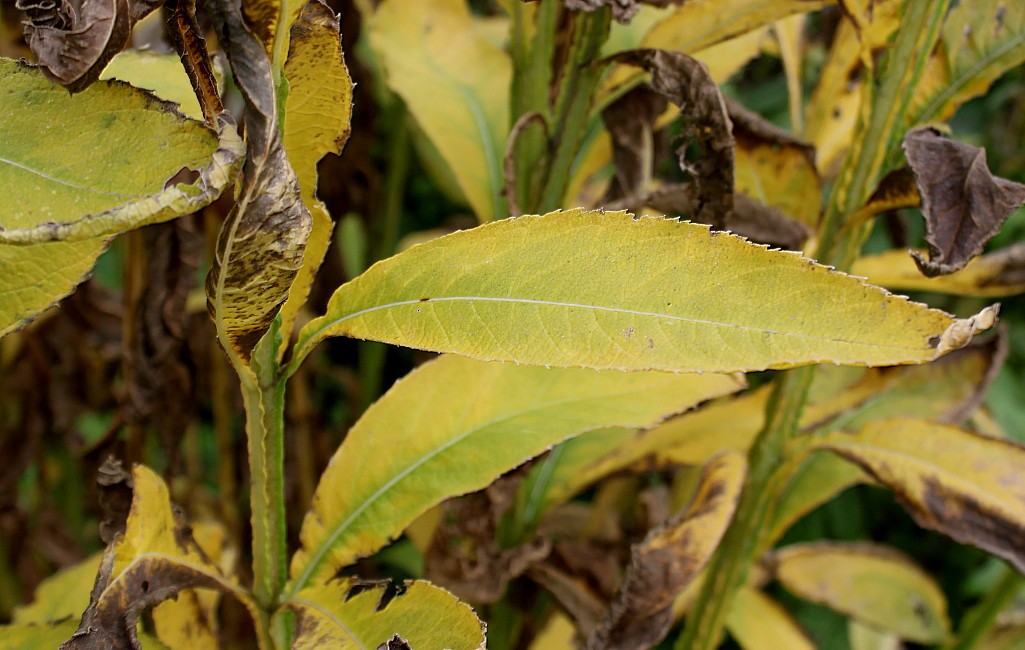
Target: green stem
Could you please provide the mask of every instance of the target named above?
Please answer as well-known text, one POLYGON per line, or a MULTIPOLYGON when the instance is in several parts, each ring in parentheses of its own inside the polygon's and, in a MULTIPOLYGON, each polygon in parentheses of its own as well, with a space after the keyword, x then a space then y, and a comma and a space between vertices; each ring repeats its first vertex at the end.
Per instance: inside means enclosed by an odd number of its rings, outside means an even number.
POLYGON ((943 650, 971 650, 977 647, 979 643, 985 635, 992 627, 1001 611, 1005 609, 1022 590, 1025 585, 1025 577, 1008 567, 1004 567, 1004 573, 999 582, 987 593, 985 597, 966 614, 956 636, 949 644, 945 646, 943 650))

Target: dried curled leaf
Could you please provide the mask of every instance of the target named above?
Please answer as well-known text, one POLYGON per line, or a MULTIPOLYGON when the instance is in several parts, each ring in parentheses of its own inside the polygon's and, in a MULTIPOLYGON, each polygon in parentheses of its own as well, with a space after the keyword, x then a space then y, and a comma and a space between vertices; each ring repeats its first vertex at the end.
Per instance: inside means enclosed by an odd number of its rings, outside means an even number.
POLYGON ((219 232, 214 262, 206 280, 208 310, 216 325, 220 342, 231 358, 248 365, 253 349, 269 328, 287 297, 293 281, 303 264, 305 246, 312 228, 312 218, 302 201, 298 179, 287 158, 278 130, 278 112, 270 61, 262 45, 243 23, 238 0, 218 0, 210 5, 211 15, 225 36, 224 43, 229 52, 235 78, 247 102, 246 124, 248 156, 242 174, 242 187, 234 208, 219 232))
POLYGON ((746 472, 746 462, 742 454, 727 452, 711 460, 703 470, 697 492, 691 504, 679 513, 662 528, 654 531, 639 545, 633 548, 630 566, 618 595, 607 616, 589 640, 587 646, 588 650, 610 650, 652 647, 664 637, 672 623, 672 606, 675 599, 697 576, 707 563, 731 520, 746 472))
POLYGON ((1025 203, 1025 185, 994 176, 987 167, 985 149, 940 136, 938 131, 931 128, 911 130, 904 138, 904 149, 916 177, 927 227, 926 237, 930 252, 928 261, 916 252, 911 252, 922 273, 930 277, 949 274, 963 268, 971 258, 981 253, 986 242, 997 233, 1010 214, 1025 203))
POLYGON ((610 7, 614 18, 621 23, 626 24, 640 9, 640 5, 646 4, 658 7, 664 7, 670 4, 682 5, 685 0, 565 0, 565 5, 571 9, 585 11, 595 11, 606 6, 610 7))
POLYGON ((17 0, 16 8, 25 12, 24 32, 27 42, 37 57, 44 75, 52 81, 63 85, 73 92, 81 91, 97 80, 107 63, 126 46, 135 23, 160 5, 159 0, 17 0))

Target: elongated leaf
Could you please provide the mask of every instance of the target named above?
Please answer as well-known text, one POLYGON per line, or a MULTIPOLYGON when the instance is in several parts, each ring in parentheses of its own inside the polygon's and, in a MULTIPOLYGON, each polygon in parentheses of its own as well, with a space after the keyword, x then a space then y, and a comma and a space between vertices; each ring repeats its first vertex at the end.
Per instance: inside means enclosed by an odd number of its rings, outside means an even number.
POLYGON ((128 649, 136 639, 136 624, 139 616, 148 608, 187 588, 202 587, 230 593, 246 606, 255 619, 262 617, 256 604, 245 592, 210 563, 173 514, 166 486, 158 476, 144 466, 136 466, 133 475, 133 498, 124 534, 119 534, 103 556, 91 601, 74 636, 61 647, 66 649, 103 647, 128 649))
POLYGON ((372 46, 383 63, 389 85, 403 100, 411 113, 453 173, 463 194, 481 222, 508 216, 504 198, 500 194, 503 185, 501 163, 509 126, 509 89, 511 81, 511 65, 507 55, 472 32, 470 11, 464 0, 422 0, 413 3, 396 0, 385 0, 368 21, 372 46))
POLYGON ((733 515, 746 471, 744 455, 727 452, 713 459, 703 470, 695 496, 690 505, 632 549, 630 567, 607 616, 590 638, 586 647, 590 650, 620 650, 651 647, 661 641, 672 623, 672 608, 674 600, 697 576, 714 552, 733 515))
POLYGON ((1020 571, 1025 571, 1025 478, 1021 471, 1025 458, 1025 449, 1009 441, 987 438, 956 427, 915 419, 894 419, 870 423, 855 434, 833 434, 818 443, 821 448, 830 450, 858 464, 894 492, 919 525, 941 532, 960 542, 973 545, 1008 560, 1020 571))
POLYGON ((28 245, 60 240, 74 242, 112 236, 130 229, 175 218, 195 211, 215 200, 233 179, 241 163, 242 145, 229 117, 222 115, 216 132, 200 122, 185 118, 170 105, 149 93, 116 81, 99 82, 76 96, 44 79, 36 67, 0 58, 0 75, 6 92, 0 97, 0 112, 6 116, 0 124, 0 187, 20 189, 9 195, 0 224, 0 244, 28 245), (195 184, 172 182, 183 168, 200 172, 195 184), (62 143, 58 149, 52 145, 56 138, 62 143))
POLYGON ((795 253, 769 250, 698 225, 659 218, 634 218, 625 213, 583 213, 579 210, 506 220, 433 240, 376 265, 334 293, 327 314, 310 322, 301 332, 293 368, 317 341, 331 335, 346 335, 483 358, 562 366, 685 371, 730 371, 789 367, 817 361, 870 365, 923 362, 969 341, 971 331, 992 325, 993 313, 963 322, 819 265, 795 253))
MULTIPOLYGON (((552 370, 504 364, 490 364, 450 355, 418 368, 371 407, 349 433, 320 482, 301 532, 301 548, 292 559, 290 594, 333 575, 336 570, 378 550, 428 508, 448 497, 481 489, 498 476, 570 436, 601 427, 651 425, 671 413, 688 408, 709 388, 707 383, 660 373, 599 373, 578 369, 552 370)), ((736 384, 737 378, 719 377, 723 392, 736 384)))
POLYGON ((949 635, 950 627, 945 596, 935 581, 909 558, 891 548, 865 543, 839 543, 820 542, 788 546, 775 554, 776 578, 791 592, 810 601, 826 605, 858 620, 897 634, 905 639, 921 643, 939 643, 949 635))
POLYGON ((860 258, 853 266, 852 274, 866 277, 874 284, 897 290, 931 291, 956 295, 987 297, 1002 297, 1015 295, 1025 292, 1025 245, 1016 245, 1006 249, 983 255, 972 260, 961 270, 949 275, 931 278, 922 275, 915 262, 903 249, 860 258))
POLYGON ((683 4, 680 8, 657 23, 645 37, 642 46, 647 47, 674 50, 692 53, 761 27, 771 26, 774 22, 792 15, 815 10, 831 4, 833 0, 693 0, 683 4))
POLYGON ((237 369, 248 367, 253 349, 270 327, 289 294, 291 285, 303 263, 305 245, 312 228, 312 218, 302 202, 298 180, 290 165, 281 142, 278 125, 279 114, 271 64, 261 45, 243 21, 236 0, 218 0, 210 6, 211 14, 219 30, 225 35, 224 46, 229 50, 234 76, 247 102, 246 127, 248 157, 242 173, 242 186, 233 209, 219 232, 214 261, 206 279, 207 308, 216 326, 220 343, 237 369))
POLYGON ((769 650, 774 648, 793 650, 816 650, 814 646, 800 627, 783 607, 767 595, 750 587, 744 587, 738 591, 727 618, 727 629, 743 650, 769 650))
POLYGON ((412 648, 445 648, 451 650, 481 650, 485 648, 484 627, 469 606, 459 601, 450 593, 425 581, 406 581, 404 591, 386 600, 383 585, 358 591, 359 581, 349 578, 302 590, 285 605, 296 613, 295 636, 291 647, 297 650, 311 650, 330 647, 340 650, 361 650, 397 647, 384 645, 397 635, 412 648))
POLYGON ((303 264, 290 289, 288 298, 281 309, 283 339, 279 357, 289 342, 295 317, 307 297, 311 284, 331 241, 333 222, 324 204, 316 197, 318 161, 328 153, 339 154, 350 136, 353 85, 342 55, 338 19, 330 8, 318 0, 307 3, 298 21, 293 26, 285 72, 289 87, 285 108, 284 135, 283 142, 289 161, 296 172, 302 192, 302 198, 312 217, 312 229, 304 252, 303 264))
POLYGON ((951 117, 959 106, 974 97, 984 94, 993 82, 1009 70, 1025 61, 1025 4, 1004 0, 974 0, 970 2, 961 2, 951 10, 944 25, 939 46, 929 64, 914 96, 905 121, 907 128, 925 124, 945 121, 951 117))

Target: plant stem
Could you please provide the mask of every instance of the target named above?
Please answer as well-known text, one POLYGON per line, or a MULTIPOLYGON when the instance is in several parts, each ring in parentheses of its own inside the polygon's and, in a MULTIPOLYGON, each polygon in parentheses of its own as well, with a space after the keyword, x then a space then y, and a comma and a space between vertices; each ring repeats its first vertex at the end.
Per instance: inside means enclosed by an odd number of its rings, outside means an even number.
POLYGON ((955 638, 948 645, 944 646, 944 650, 971 650, 976 647, 983 637, 992 627, 1001 611, 1020 593, 1025 585, 1025 577, 1013 570, 1005 566, 1002 578, 986 595, 983 600, 978 603, 964 616, 962 624, 955 638))

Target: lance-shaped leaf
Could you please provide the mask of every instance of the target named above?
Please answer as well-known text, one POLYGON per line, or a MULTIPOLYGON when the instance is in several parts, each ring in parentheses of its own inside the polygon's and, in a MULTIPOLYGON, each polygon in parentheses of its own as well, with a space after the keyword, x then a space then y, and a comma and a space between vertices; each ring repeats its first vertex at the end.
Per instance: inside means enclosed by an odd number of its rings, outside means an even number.
POLYGON ((378 550, 428 508, 448 497, 481 489, 498 476, 568 437, 604 426, 650 426, 669 414, 691 407, 717 380, 725 393, 740 380, 724 375, 710 382, 659 373, 624 374, 573 369, 547 369, 504 364, 491 364, 455 356, 447 356, 424 365, 393 386, 353 427, 322 477, 301 531, 301 547, 292 560, 290 594, 333 575, 339 569, 378 550))
MULTIPOLYGON (((906 291, 911 290, 993 298, 1016 295, 1025 292, 1025 244, 1021 243, 970 260, 964 268, 951 274, 932 278, 922 275, 914 259, 904 250, 895 250, 859 258, 852 267, 852 274, 867 277, 871 283, 897 290, 906 291)), ((924 250, 918 253, 924 257, 924 250)))
POLYGON ((731 371, 789 367, 819 361, 868 365, 924 362, 968 342, 973 331, 993 325, 993 311, 963 321, 891 294, 790 252, 768 250, 728 234, 712 232, 705 226, 659 218, 635 218, 625 213, 584 213, 578 210, 501 221, 433 240, 378 264, 334 293, 327 314, 310 322, 301 332, 293 369, 319 339, 341 334, 438 351, 450 351, 488 360, 508 360, 539 365, 684 371, 731 371))
POLYGON ((815 650, 815 647, 798 624, 782 606, 762 592, 750 587, 743 587, 737 592, 727 617, 727 629, 743 650, 762 650, 768 648, 785 648, 789 650, 815 650))
POLYGON ((480 220, 487 221, 508 216, 505 200, 501 193, 503 182, 501 164, 509 127, 509 92, 512 71, 508 56, 474 32, 468 5, 462 0, 422 0, 414 3, 385 0, 368 20, 371 42, 384 67, 387 83, 403 100, 416 121, 452 172, 463 195, 480 220))
POLYGON ((289 88, 285 106, 284 147, 301 186, 302 198, 312 216, 312 228, 306 247, 303 264, 281 309, 283 338, 280 355, 289 343, 295 317, 307 297, 315 275, 330 245, 333 222, 326 206, 316 197, 318 161, 328 153, 339 154, 349 138, 353 85, 343 59, 338 20, 333 11, 318 0, 306 4, 299 20, 293 26, 285 72, 289 88))
POLYGON ((932 644, 942 642, 950 633, 946 600, 942 591, 932 578, 908 557, 888 547, 865 543, 840 543, 819 542, 789 546, 774 554, 775 577, 791 592, 810 601, 825 605, 858 620, 897 634, 902 638, 920 643, 932 644))
POLYGON ((905 121, 908 128, 929 123, 943 122, 950 118, 960 106, 971 98, 984 94, 994 82, 1006 72, 1025 62, 1025 4, 1003 0, 976 0, 972 2, 961 2, 951 10, 944 24, 941 39, 912 100, 905 121))
POLYGON ((396 595, 387 593, 384 584, 368 586, 351 577, 303 589, 284 605, 296 613, 295 630, 292 646, 295 650, 311 650, 328 647, 340 650, 398 649, 403 647, 416 649, 441 648, 452 650, 481 650, 485 649, 484 625, 469 606, 459 601, 448 591, 421 580, 405 582, 403 590, 396 595), (408 645, 403 646, 393 639, 397 636, 408 645))
POLYGON ((219 233, 214 261, 206 280, 207 307, 216 326, 221 345, 235 364, 248 365, 253 349, 270 327, 289 294, 291 285, 303 263, 305 245, 312 228, 312 218, 302 202, 298 180, 289 163, 279 135, 278 110, 270 62, 260 43, 243 23, 237 0, 219 0, 210 5, 211 15, 225 37, 225 47, 229 50, 234 76, 247 101, 246 128, 248 156, 242 174, 242 186, 233 209, 219 233))
POLYGON ((948 274, 963 268, 971 258, 981 253, 986 242, 997 233, 1010 214, 1025 202, 1025 185, 994 176, 987 167, 985 149, 940 136, 933 128, 911 130, 904 138, 904 150, 915 174, 922 201, 922 210, 926 223, 926 238, 930 253, 928 261, 914 250, 912 254, 923 274, 931 277, 948 274))
POLYGON ((919 525, 941 532, 960 542, 973 545, 1007 560, 1020 571, 1025 571, 1025 479, 1021 471, 1025 458, 1025 449, 1010 441, 988 438, 956 427, 925 420, 909 419, 893 419, 870 423, 855 434, 832 434, 817 443, 818 448, 828 449, 856 463, 893 491, 919 525))
POLYGON ((124 534, 119 534, 103 556, 89 605, 74 636, 60 647, 68 649, 101 647, 116 649, 136 647, 136 624, 141 614, 147 609, 185 589, 200 587, 218 590, 236 596, 257 620, 262 616, 255 602, 232 581, 224 576, 207 558, 188 534, 182 522, 175 517, 169 501, 167 487, 157 475, 145 467, 137 466, 133 473, 133 498, 124 534))
POLYGON ((631 562, 623 583, 606 617, 591 636, 586 647, 590 650, 609 650, 650 647, 658 643, 667 633, 672 622, 672 608, 674 600, 697 576, 714 552, 733 515, 746 471, 746 461, 742 455, 728 452, 716 457, 703 469, 696 493, 690 505, 632 549, 631 562))

